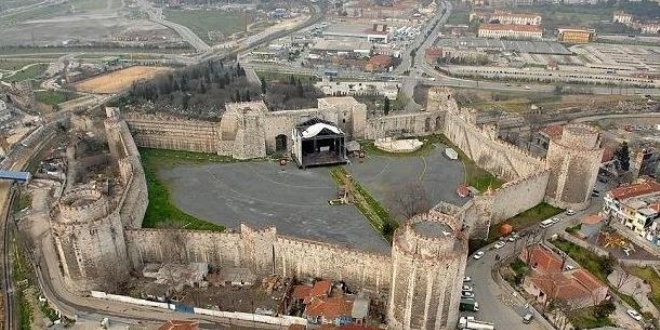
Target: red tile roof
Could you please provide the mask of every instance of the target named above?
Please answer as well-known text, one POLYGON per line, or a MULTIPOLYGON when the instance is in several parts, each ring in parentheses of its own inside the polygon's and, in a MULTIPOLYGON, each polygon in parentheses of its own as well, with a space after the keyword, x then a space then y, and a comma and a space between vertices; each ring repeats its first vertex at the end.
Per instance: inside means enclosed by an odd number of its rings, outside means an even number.
POLYGON ((384 67, 388 66, 392 64, 393 60, 391 56, 382 54, 378 54, 378 55, 373 56, 369 59, 368 63, 375 66, 384 67))
POLYGON ((541 133, 543 133, 552 139, 556 138, 561 137, 561 136, 563 132, 563 126, 561 125, 550 125, 541 129, 541 133))
POLYGON ((332 282, 328 280, 321 280, 316 282, 312 288, 311 288, 309 293, 306 297, 304 301, 305 304, 309 303, 313 298, 325 297, 330 293, 332 286, 332 282))
POLYGON ((581 221, 583 224, 590 225, 594 225, 599 223, 603 221, 605 218, 603 215, 599 214, 591 214, 582 218, 581 221))
MULTIPOLYGON (((529 260, 528 264, 538 273, 550 273, 561 272, 563 262, 561 258, 557 255, 551 251, 546 248, 539 245, 533 246, 530 254, 529 255, 529 260)), ((523 262, 527 262, 528 252, 527 247, 524 247, 519 257, 523 262)))
POLYGON ((353 304, 353 301, 341 295, 327 298, 313 298, 311 302, 307 306, 304 313, 308 316, 317 317, 322 317, 327 320, 332 320, 344 316, 351 316, 353 304))
POLYGON ((591 292, 578 283, 577 281, 560 273, 554 273, 544 275, 530 276, 529 279, 535 285, 545 294, 555 299, 564 300, 569 300, 577 298, 584 298, 591 297, 591 292))
POLYGON ((293 324, 288 327, 288 330, 305 330, 305 326, 303 325, 297 324, 293 324))
POLYGON ((601 159, 601 163, 607 162, 613 160, 616 151, 616 147, 606 146, 602 148, 604 149, 603 154, 601 159))
POLYGON ((294 288, 292 295, 293 298, 302 300, 306 299, 309 295, 312 289, 312 287, 311 286, 303 285, 296 285, 294 288))
POLYGON ((624 200, 629 198, 636 197, 657 192, 660 192, 660 183, 653 181, 647 181, 642 183, 624 186, 613 189, 608 192, 608 196, 614 199, 620 200, 624 200))
POLYGON ((583 269, 578 269, 577 271, 573 272, 572 277, 583 286, 588 290, 593 292, 606 286, 603 283, 593 275, 587 271, 583 269))
POLYGON ((470 191, 467 185, 462 184, 458 186, 456 192, 458 195, 459 196, 465 198, 463 197, 468 197, 470 193, 470 191))
POLYGON ((199 327, 199 321, 189 320, 170 320, 163 324, 160 328, 159 326, 158 330, 197 330, 199 327))

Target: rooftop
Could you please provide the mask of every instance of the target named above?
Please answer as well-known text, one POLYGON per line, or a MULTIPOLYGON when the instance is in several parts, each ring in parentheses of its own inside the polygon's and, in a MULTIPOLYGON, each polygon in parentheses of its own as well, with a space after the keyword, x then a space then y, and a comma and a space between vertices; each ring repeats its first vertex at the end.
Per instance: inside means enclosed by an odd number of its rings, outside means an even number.
POLYGON ((588 225, 594 225, 602 222, 605 218, 603 215, 599 214, 591 214, 582 218, 582 223, 588 225))
POLYGON ((352 312, 353 304, 352 300, 342 295, 338 296, 323 298, 313 298, 311 302, 307 306, 305 310, 305 315, 313 317, 322 317, 329 321, 343 316, 350 317, 352 312))
POLYGON ((648 181, 641 183, 618 187, 611 190, 606 194, 611 198, 618 200, 623 200, 631 198, 660 192, 660 183, 656 182, 652 180, 648 180, 648 181))
POLYGON ((316 282, 307 295, 304 300, 304 303, 309 303, 315 299, 319 298, 326 297, 330 294, 332 286, 332 282, 328 280, 321 280, 316 282))
POLYGON ((357 40, 329 40, 323 39, 316 42, 312 48, 313 50, 324 51, 344 51, 351 52, 357 50, 371 50, 373 46, 370 42, 357 40))
POLYGON ((550 125, 540 130, 541 133, 552 139, 561 137, 561 136, 563 132, 563 126, 561 125, 550 125))
POLYGON ((350 96, 346 96, 342 97, 327 97, 318 99, 318 108, 335 106, 344 107, 349 107, 359 105, 361 104, 352 97, 350 96))
POLYGON ((170 320, 163 324, 160 328, 159 326, 158 330, 197 330, 199 327, 199 321, 189 320, 170 320))
POLYGON ((431 221, 423 221, 412 224, 412 226, 417 233, 423 236, 430 238, 443 237, 448 236, 452 234, 452 229, 447 225, 439 222, 431 221))
POLYGON ((479 29, 498 31, 509 31, 532 32, 542 32, 542 29, 540 27, 531 25, 518 25, 508 24, 510 25, 502 24, 480 24, 479 29))
POLYGON ((531 248, 531 252, 528 252, 528 248, 524 247, 519 257, 523 262, 527 262, 536 272, 541 273, 550 273, 561 272, 562 270, 563 261, 558 255, 541 245, 536 245, 531 248), (529 257, 529 262, 526 261, 529 257))

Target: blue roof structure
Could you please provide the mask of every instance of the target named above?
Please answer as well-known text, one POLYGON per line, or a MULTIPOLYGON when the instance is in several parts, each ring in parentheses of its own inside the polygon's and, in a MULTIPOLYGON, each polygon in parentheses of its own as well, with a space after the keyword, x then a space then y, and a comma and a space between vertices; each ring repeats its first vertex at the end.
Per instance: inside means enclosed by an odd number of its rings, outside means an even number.
POLYGON ((10 171, 0 170, 0 179, 5 179, 22 182, 29 182, 31 175, 29 172, 22 172, 10 171))

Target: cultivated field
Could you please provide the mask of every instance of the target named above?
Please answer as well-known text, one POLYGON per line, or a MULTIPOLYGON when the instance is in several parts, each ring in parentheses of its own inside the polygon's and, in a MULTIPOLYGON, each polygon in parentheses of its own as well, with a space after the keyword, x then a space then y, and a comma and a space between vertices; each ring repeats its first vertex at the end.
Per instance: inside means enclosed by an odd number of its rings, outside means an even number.
POLYGON ((116 71, 81 81, 73 85, 75 89, 82 92, 102 94, 109 94, 118 93, 130 88, 133 82, 143 79, 150 79, 160 74, 170 71, 172 69, 161 67, 134 66, 129 68, 116 71))

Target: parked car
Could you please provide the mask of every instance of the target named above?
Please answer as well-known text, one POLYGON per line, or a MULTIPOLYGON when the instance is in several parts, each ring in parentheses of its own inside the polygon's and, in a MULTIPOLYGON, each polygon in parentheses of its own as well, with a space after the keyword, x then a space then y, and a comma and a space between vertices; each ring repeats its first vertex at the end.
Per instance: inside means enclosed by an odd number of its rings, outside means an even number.
POLYGON ((552 218, 551 219, 554 224, 556 224, 560 222, 560 219, 556 217, 554 217, 552 218))
POLYGON ((473 297, 475 296, 473 291, 463 291, 462 293, 462 297, 464 298, 469 297, 473 297))
POLYGON ((570 265, 566 265, 565 268, 566 271, 569 271, 575 269, 575 266, 570 265))
POLYGON ((516 233, 514 233, 507 238, 507 239, 509 242, 513 242, 519 238, 519 235, 516 233))
POLYGON ((465 276, 463 279, 463 282, 470 282, 472 280, 469 276, 465 276))
POLYGON ((566 211, 566 215, 567 215, 571 216, 576 214, 576 211, 572 210, 573 209, 569 209, 566 211))
POLYGON ((473 288, 471 286, 467 285, 463 285, 462 290, 464 292, 473 292, 473 288))
POLYGON ((473 257, 475 260, 479 260, 480 258, 484 256, 484 252, 483 251, 479 251, 475 253, 473 257))
POLYGON ((522 322, 526 324, 529 324, 533 318, 533 315, 530 311, 523 316, 522 322))
POLYGON ((636 311, 632 309, 628 309, 630 310, 627 310, 627 314, 632 318, 638 321, 640 321, 642 320, 642 316, 636 311))
POLYGON ((499 249, 505 246, 505 242, 503 241, 497 241, 499 242, 495 243, 494 248, 499 249))

